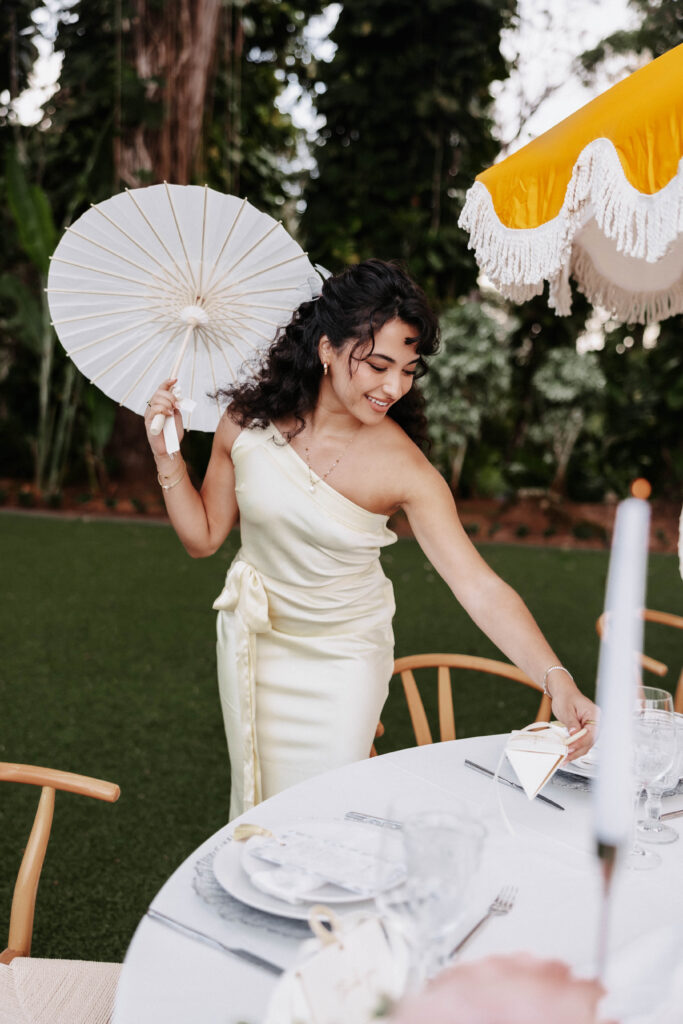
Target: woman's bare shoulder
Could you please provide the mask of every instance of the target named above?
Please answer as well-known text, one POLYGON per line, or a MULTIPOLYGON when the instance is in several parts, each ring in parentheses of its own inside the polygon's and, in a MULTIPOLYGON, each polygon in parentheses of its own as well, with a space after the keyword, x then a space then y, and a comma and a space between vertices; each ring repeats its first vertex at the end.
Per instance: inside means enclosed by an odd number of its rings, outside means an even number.
POLYGON ((410 438, 399 424, 388 417, 377 427, 378 433, 377 440, 392 459, 399 459, 417 469, 424 466, 429 466, 429 461, 417 444, 410 438))
POLYGON ((214 447, 218 447, 222 450, 230 457, 233 445, 244 428, 238 423, 231 413, 229 407, 222 415, 215 433, 214 443, 214 447))
POLYGON ((373 464, 373 477, 385 494, 391 507, 399 507, 409 500, 416 490, 421 490, 432 482, 433 474, 439 475, 420 448, 395 421, 387 418, 384 422, 368 431, 368 441, 372 437, 373 446, 369 454, 373 464))

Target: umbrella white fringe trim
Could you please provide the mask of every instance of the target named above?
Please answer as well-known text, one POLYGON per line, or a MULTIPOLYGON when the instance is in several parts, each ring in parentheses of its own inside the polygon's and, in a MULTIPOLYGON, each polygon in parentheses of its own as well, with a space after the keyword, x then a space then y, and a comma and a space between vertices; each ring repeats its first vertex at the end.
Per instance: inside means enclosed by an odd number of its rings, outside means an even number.
MULTIPOLYGON (((515 302, 523 302, 542 293, 545 279, 550 283, 549 304, 560 315, 569 315, 571 308, 569 277, 571 253, 575 237, 588 220, 594 217, 603 234, 614 241, 619 252, 654 263, 664 255, 683 228, 683 159, 679 162, 677 173, 665 187, 651 195, 640 193, 626 178, 616 150, 611 140, 600 138, 588 143, 576 161, 560 212, 550 221, 531 229, 511 229, 502 224, 495 211, 490 193, 483 183, 477 182, 469 189, 458 224, 470 234, 469 248, 473 249, 480 268, 503 295, 515 302)), ((625 320, 643 322, 654 318, 648 312, 666 301, 660 292, 642 293, 635 296, 628 294, 629 317, 609 302, 606 307, 625 320)), ((609 285, 592 264, 591 282, 582 281, 582 289, 597 304, 594 289, 599 278, 603 295, 613 294, 615 301, 626 293, 609 285)), ((667 315, 680 310, 682 284, 672 297, 676 309, 667 308, 667 315)), ((575 273, 582 272, 577 262, 575 273)))
POLYGON ((576 282, 578 290, 586 296, 592 304, 615 313, 623 322, 632 324, 637 323, 642 324, 655 323, 683 312, 683 278, 676 284, 661 291, 632 291, 623 288, 605 278, 596 268, 588 252, 578 246, 571 258, 571 272, 576 282))

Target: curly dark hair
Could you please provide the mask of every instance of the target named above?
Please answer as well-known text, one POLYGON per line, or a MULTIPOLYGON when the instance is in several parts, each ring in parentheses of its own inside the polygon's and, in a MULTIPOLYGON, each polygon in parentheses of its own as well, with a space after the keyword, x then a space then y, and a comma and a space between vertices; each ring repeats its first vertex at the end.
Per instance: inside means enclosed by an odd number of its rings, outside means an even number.
MULTIPOLYGON (((271 422, 294 416, 297 426, 287 434, 289 440, 303 429, 306 415, 316 406, 323 371, 318 351, 321 336, 325 334, 336 351, 349 347, 349 365, 368 358, 373 351, 375 332, 395 317, 418 330, 416 377, 427 371, 424 356, 432 355, 438 347, 439 335, 438 320, 423 291, 397 262, 369 259, 326 279, 319 298, 301 304, 294 313, 289 324, 281 329, 251 379, 220 389, 217 396, 230 402, 230 414, 241 427, 266 426, 271 422)), ((414 383, 410 390, 387 412, 419 447, 429 448, 423 396, 414 383)))

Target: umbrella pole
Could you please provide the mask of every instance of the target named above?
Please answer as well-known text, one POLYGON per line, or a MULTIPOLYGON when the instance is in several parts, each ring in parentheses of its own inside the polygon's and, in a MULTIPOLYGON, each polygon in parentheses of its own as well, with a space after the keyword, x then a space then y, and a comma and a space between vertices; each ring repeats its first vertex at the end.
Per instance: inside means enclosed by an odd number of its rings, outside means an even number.
MULTIPOLYGON (((190 336, 198 322, 194 321, 189 323, 178 356, 171 372, 170 379, 176 379, 189 342, 190 336)), ((150 432, 154 437, 162 432, 166 416, 159 412, 153 419, 150 429, 150 432)))

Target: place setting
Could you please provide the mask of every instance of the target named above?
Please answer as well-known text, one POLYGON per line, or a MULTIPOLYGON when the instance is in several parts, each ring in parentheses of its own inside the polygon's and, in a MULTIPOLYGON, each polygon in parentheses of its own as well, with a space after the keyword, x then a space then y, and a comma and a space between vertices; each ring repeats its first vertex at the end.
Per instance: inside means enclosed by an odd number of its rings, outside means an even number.
POLYGON ((275 823, 267 827, 246 823, 236 826, 231 840, 215 853, 212 870, 220 885, 232 897, 261 912, 305 922, 311 905, 329 903, 343 912, 345 907, 369 904, 379 892, 405 881, 405 869, 401 857, 401 839, 397 832, 387 836, 380 833, 371 825, 348 819, 301 818, 275 823))
POLYGON ((414 991, 459 956, 487 922, 514 911, 516 892, 514 885, 476 891, 468 908, 468 887, 481 866, 488 829, 477 813, 461 801, 452 801, 449 810, 399 814, 393 805, 383 806, 381 817, 362 810, 350 810, 340 817, 285 817, 246 815, 231 828, 220 844, 194 862, 192 884, 195 893, 217 917, 211 923, 206 912, 189 914, 171 897, 155 901, 147 917, 228 955, 233 962, 251 966, 272 991, 268 1000, 267 1024, 289 1024, 294 1021, 324 1023, 342 998, 350 1020, 371 1021, 379 1006, 393 1004, 407 991, 414 991), (337 993, 329 1006, 329 992, 337 993))

